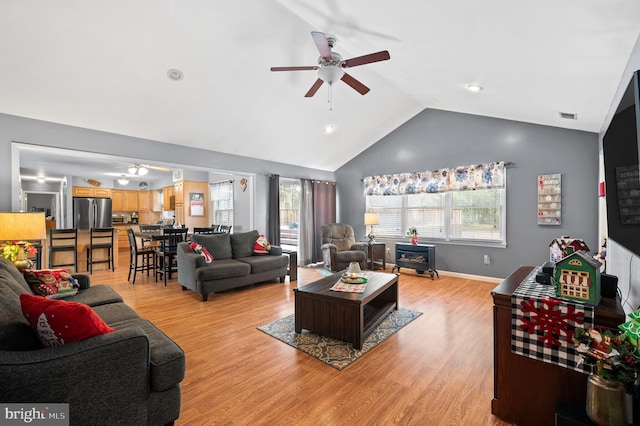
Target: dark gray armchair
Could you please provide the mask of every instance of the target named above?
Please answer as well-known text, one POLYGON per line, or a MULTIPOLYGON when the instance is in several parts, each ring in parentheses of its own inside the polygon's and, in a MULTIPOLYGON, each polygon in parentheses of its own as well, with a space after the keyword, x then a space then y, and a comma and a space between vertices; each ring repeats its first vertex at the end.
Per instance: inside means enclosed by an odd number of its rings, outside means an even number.
POLYGON ((339 271, 348 267, 350 262, 359 262, 361 270, 366 268, 367 250, 368 246, 366 242, 356 243, 353 229, 350 225, 338 223, 334 223, 321 226, 321 237, 323 257, 325 268, 335 272, 339 271))

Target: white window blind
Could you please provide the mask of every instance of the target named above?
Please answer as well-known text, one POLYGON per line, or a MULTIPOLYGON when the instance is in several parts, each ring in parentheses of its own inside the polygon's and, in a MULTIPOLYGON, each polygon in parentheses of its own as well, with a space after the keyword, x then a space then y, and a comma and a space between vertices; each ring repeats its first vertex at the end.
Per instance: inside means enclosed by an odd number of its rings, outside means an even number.
POLYGON ((211 195, 213 214, 213 224, 218 225, 233 226, 233 181, 224 181, 211 184, 211 195))
POLYGON ((410 227, 416 227, 420 238, 435 240, 499 243, 506 244, 505 203, 505 188, 493 188, 468 191, 454 191, 438 193, 424 193, 387 196, 381 195, 366 195, 366 211, 379 213, 380 224, 375 226, 375 234, 380 237, 403 238, 410 227))

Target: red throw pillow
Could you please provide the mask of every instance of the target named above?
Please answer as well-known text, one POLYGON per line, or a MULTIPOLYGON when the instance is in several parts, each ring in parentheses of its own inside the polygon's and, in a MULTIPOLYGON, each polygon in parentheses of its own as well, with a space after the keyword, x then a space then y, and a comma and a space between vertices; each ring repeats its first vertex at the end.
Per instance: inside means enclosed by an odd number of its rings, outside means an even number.
POLYGON ((44 346, 49 347, 75 342, 98 335, 109 333, 115 330, 107 325, 88 305, 60 300, 54 300, 43 297, 26 294, 20 295, 22 312, 38 336, 44 346))
POLYGON ((208 251, 208 250, 199 244, 195 243, 190 243, 189 246, 195 253, 200 255, 204 257, 206 263, 210 263, 214 261, 213 257, 208 251))

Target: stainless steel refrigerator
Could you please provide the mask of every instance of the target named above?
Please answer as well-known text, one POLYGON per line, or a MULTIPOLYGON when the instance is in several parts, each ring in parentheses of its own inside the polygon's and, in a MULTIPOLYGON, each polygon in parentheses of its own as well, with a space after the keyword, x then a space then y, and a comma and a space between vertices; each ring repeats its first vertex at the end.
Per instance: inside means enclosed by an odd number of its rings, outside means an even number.
POLYGON ((80 229, 103 228, 112 227, 112 200, 108 198, 73 197, 73 218, 74 228, 80 229))

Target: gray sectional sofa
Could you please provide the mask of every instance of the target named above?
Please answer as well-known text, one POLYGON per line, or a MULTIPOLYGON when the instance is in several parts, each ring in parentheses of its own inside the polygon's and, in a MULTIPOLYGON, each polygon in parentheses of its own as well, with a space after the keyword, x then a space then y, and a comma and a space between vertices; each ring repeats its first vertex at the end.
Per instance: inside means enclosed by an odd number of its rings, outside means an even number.
POLYGON ((63 300, 86 304, 115 331, 76 342, 48 348, 43 346, 21 311, 20 294, 33 294, 19 270, 10 262, 0 256, 0 403, 69 403, 70 425, 159 425, 172 424, 179 417, 181 401, 180 385, 185 373, 185 356, 181 348, 150 322, 138 316, 113 289, 105 285, 91 285, 87 275, 74 275, 80 285, 79 294, 63 300))
POLYGON ((179 243, 177 251, 178 261, 178 281, 185 289, 189 289, 202 294, 202 301, 207 301, 209 294, 257 283, 278 279, 284 282, 289 264, 289 259, 278 246, 272 246, 268 255, 254 255, 254 245, 259 236, 258 231, 254 230, 248 232, 229 234, 193 234, 191 241, 200 245, 207 249, 214 259, 212 263, 207 264, 202 256, 197 254, 189 247, 189 243, 179 243))

